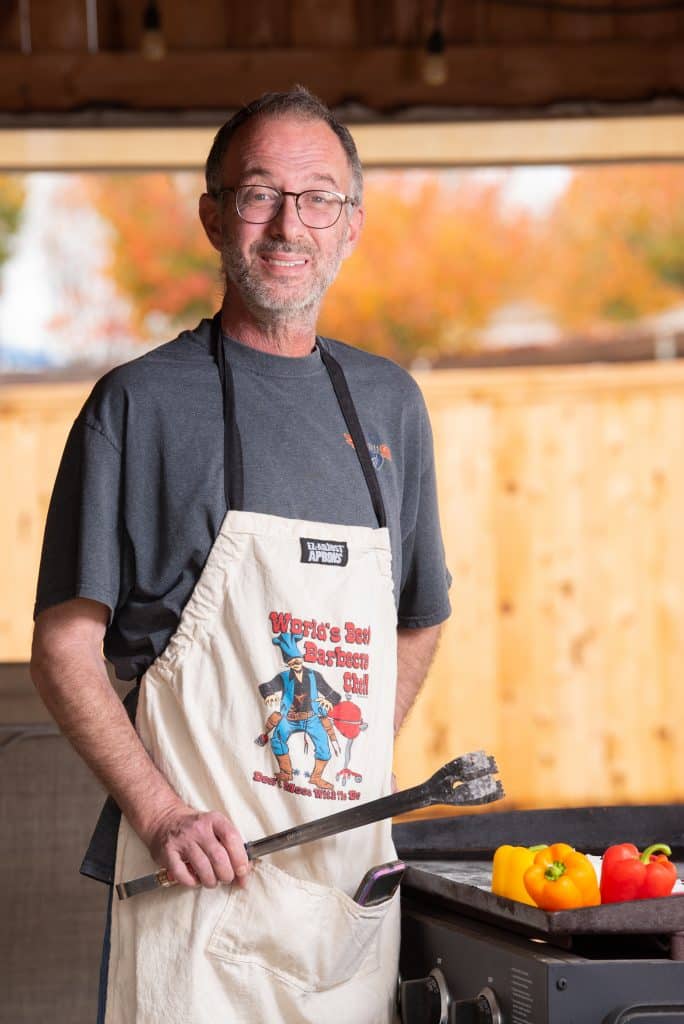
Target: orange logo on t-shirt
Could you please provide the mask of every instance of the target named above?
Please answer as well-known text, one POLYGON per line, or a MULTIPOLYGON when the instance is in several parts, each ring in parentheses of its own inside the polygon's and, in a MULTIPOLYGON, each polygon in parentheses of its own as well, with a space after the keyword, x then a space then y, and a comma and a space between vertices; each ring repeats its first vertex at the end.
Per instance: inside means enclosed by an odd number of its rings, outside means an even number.
MULTIPOLYGON (((371 456, 371 462, 376 470, 380 468, 385 461, 392 461, 392 453, 389 445, 385 443, 367 443, 368 450, 371 456)), ((344 433, 344 441, 353 448, 355 448, 354 441, 349 433, 344 433)))

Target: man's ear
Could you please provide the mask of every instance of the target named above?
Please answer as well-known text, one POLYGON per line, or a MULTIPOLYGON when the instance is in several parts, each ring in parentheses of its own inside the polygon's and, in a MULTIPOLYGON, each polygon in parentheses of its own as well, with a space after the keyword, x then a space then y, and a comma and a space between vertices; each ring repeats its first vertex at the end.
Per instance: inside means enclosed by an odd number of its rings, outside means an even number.
POLYGON ((220 201, 208 193, 203 193, 199 200, 199 216, 206 234, 211 244, 217 251, 221 250, 223 234, 222 230, 221 211, 220 201))

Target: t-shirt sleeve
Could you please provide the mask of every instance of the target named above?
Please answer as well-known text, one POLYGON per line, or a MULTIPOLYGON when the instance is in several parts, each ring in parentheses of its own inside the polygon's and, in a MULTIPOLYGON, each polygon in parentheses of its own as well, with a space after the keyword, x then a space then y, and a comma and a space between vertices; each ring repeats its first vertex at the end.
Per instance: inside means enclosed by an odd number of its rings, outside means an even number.
POLYGON ((99 424, 87 418, 85 411, 79 415, 70 432, 60 464, 48 511, 38 580, 34 617, 47 608, 77 597, 89 598, 107 605, 110 610, 110 621, 119 597, 121 534, 121 453, 99 424))
POLYGON ((414 485, 418 492, 413 494, 409 522, 402 522, 402 576, 398 612, 398 626, 405 628, 422 628, 439 624, 449 617, 451 609, 448 593, 452 580, 446 564, 439 516, 432 434, 427 411, 421 396, 420 407, 421 425, 420 434, 421 438, 414 485))

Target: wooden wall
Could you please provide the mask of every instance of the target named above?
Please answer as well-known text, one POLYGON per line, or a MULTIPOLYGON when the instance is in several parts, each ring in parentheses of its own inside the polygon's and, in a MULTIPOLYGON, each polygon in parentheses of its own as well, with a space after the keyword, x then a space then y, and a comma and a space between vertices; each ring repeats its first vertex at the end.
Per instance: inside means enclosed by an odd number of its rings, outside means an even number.
MULTIPOLYGON (((563 368, 447 371, 418 375, 430 409, 435 437, 443 528, 453 583, 453 612, 428 682, 397 742, 397 775, 402 786, 420 781, 453 755, 482 746, 497 757, 508 794, 507 806, 554 806, 578 804, 676 801, 684 798, 684 686, 681 679, 684 662, 684 462, 679 455, 684 434, 684 364, 675 362, 563 368)), ((6 387, 0 390, 0 475, 5 496, 0 508, 3 567, 0 588, 0 661, 28 659, 33 591, 44 515, 60 451, 70 423, 90 387, 82 383, 6 387)))
POLYGON ((683 716, 684 612, 684 464, 679 454, 684 433, 684 365, 678 363, 568 368, 438 372, 422 379, 435 431, 444 532, 454 583, 452 616, 426 690, 398 744, 398 761, 417 778, 458 752, 482 745, 496 755, 512 805, 542 806, 684 799, 684 737, 678 723, 683 716))

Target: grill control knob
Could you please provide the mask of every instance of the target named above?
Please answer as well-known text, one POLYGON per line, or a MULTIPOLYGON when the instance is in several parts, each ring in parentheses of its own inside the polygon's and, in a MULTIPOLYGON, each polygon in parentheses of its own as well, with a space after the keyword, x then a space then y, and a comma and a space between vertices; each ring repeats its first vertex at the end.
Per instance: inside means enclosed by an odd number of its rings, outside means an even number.
POLYGON ((448 1024, 502 1024, 502 1015, 495 995, 491 989, 485 987, 476 998, 460 1001, 453 1001, 450 1006, 447 1020, 448 1024))
POLYGON ((402 1024, 449 1024, 449 1014, 450 999, 446 980, 441 970, 435 967, 427 977, 402 982, 400 988, 400 1003, 402 1024))

